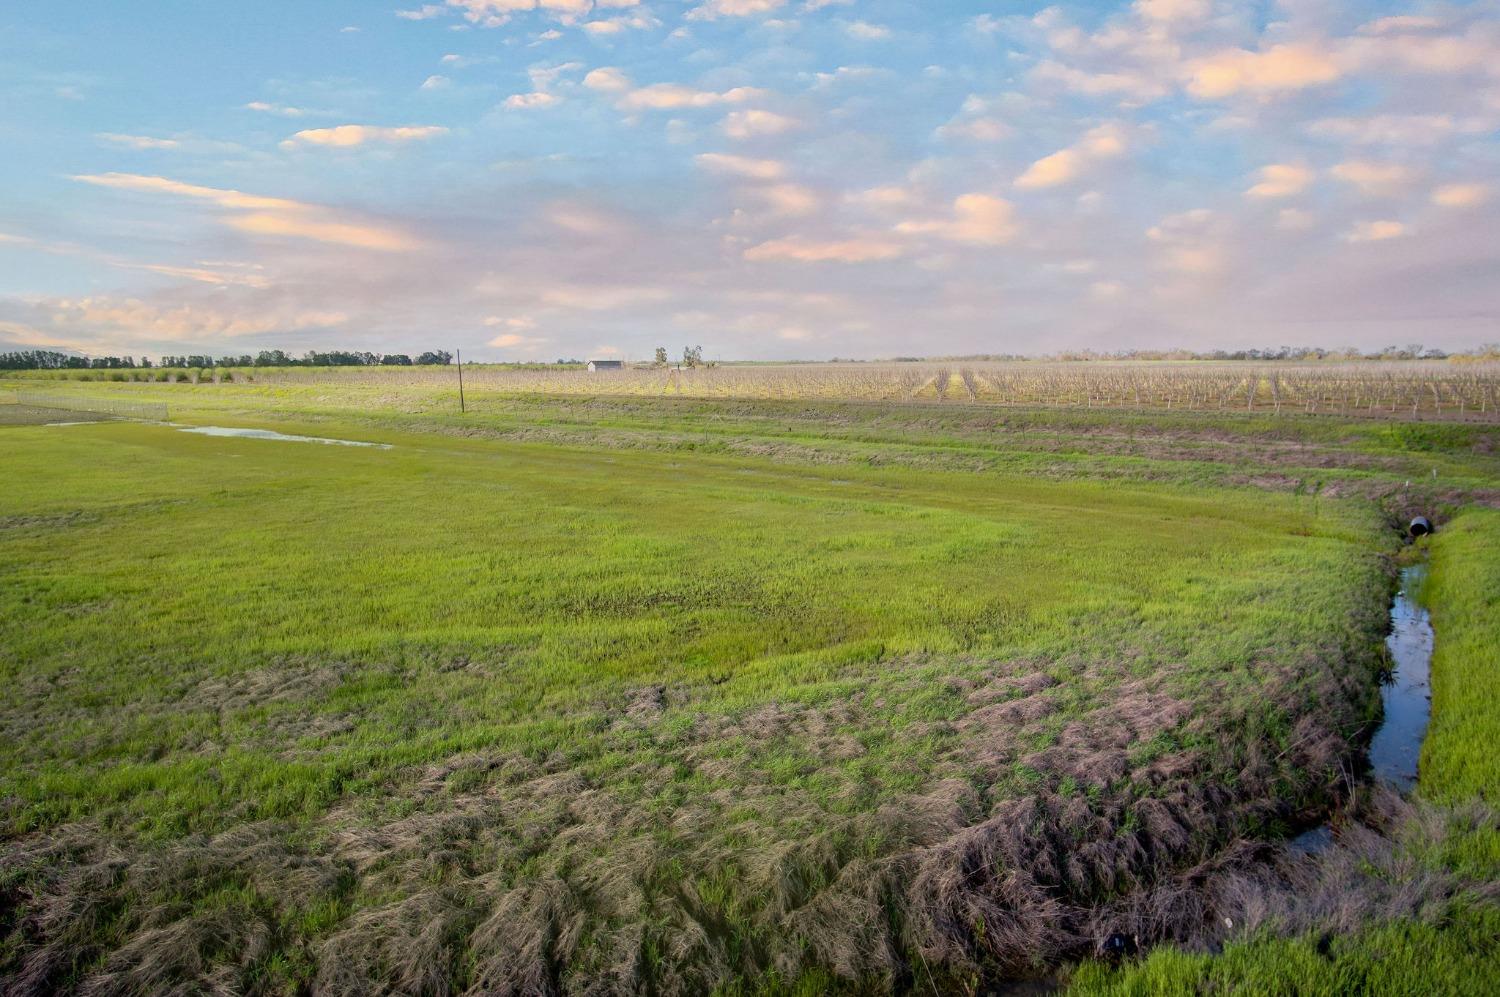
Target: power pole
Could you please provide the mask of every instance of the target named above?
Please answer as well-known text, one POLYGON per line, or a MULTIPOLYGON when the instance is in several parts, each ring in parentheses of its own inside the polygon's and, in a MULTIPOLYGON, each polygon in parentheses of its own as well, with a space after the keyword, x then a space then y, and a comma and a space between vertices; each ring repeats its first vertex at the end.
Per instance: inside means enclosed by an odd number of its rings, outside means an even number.
POLYGON ((461 415, 466 412, 463 387, 461 349, 456 351, 456 355, 458 370, 459 391, 461 411, 461 415))

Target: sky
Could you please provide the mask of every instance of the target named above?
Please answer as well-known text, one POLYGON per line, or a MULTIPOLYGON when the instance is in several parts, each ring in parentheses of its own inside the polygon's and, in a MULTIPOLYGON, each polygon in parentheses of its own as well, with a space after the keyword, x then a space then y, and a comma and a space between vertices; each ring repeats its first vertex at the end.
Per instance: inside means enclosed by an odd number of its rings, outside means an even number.
POLYGON ((1454 351, 1500 340, 1500 3, 1165 0, 1057 5, 896 0, 448 0, 408 6, 333 0, 247 3, 132 2, 0 6, 0 348, 41 347, 100 354, 241 354, 262 349, 455 350, 474 360, 648 357, 656 346, 701 345, 707 358, 774 359, 1300 345, 1371 348, 1418 343, 1454 351))

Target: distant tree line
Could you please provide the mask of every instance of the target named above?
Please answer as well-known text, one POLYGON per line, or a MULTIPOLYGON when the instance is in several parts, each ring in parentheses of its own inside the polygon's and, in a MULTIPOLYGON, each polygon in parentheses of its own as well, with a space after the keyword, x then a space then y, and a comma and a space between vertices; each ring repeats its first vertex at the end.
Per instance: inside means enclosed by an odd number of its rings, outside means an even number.
POLYGON ((1351 361, 1474 359, 1500 359, 1500 345, 1488 344, 1472 350, 1452 353, 1420 344, 1411 344, 1404 346, 1389 346, 1372 350, 1350 347, 1335 349, 1287 346, 1228 350, 1197 351, 1188 349, 1096 351, 1092 350, 1063 351, 1039 357, 1030 357, 1014 354, 981 354, 960 356, 922 357, 897 356, 890 359, 895 362, 920 362, 924 360, 959 361, 1014 361, 1032 359, 1059 361, 1106 361, 1129 360, 1156 361, 1299 361, 1318 360, 1351 361))
POLYGON ((0 370, 102 369, 169 368, 260 367, 381 366, 448 365, 454 356, 446 350, 421 352, 415 359, 406 354, 383 354, 349 351, 307 352, 298 358, 279 350, 268 350, 253 354, 218 356, 206 355, 162 356, 155 364, 149 357, 86 357, 54 351, 27 350, 0 353, 0 370))

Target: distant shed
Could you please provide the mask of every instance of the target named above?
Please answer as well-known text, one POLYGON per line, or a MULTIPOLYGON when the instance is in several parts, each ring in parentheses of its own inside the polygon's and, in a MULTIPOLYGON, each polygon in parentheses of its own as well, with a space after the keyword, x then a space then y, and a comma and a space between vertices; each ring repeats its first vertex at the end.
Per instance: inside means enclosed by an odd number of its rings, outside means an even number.
POLYGON ((623 361, 617 360, 590 360, 587 365, 587 370, 591 372, 604 371, 622 370, 624 366, 623 361))

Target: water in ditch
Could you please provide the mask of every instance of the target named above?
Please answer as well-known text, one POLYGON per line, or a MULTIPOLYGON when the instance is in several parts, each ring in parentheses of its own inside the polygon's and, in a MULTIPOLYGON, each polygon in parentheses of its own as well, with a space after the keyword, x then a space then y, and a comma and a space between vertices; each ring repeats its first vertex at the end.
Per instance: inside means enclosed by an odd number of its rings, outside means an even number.
MULTIPOLYGON (((1384 719, 1369 744, 1370 776, 1405 793, 1416 787, 1420 753, 1430 717, 1430 667, 1435 639, 1428 610, 1419 603, 1419 592, 1426 573, 1425 562, 1403 568, 1399 588, 1390 610, 1391 630, 1385 641, 1392 663, 1391 672, 1381 689, 1384 719)), ((1297 836, 1290 844, 1293 850, 1311 853, 1322 851, 1333 842, 1332 830, 1326 823, 1297 836)))
POLYGON ((1434 635, 1429 613, 1418 601, 1418 594, 1426 572, 1425 563, 1404 568, 1401 577, 1401 586, 1393 602, 1391 612, 1391 631, 1386 640, 1393 664, 1390 678, 1382 687, 1384 719, 1369 745, 1369 758, 1373 775, 1405 792, 1415 787, 1418 774, 1418 759, 1430 717, 1430 665, 1434 644, 1434 635))

